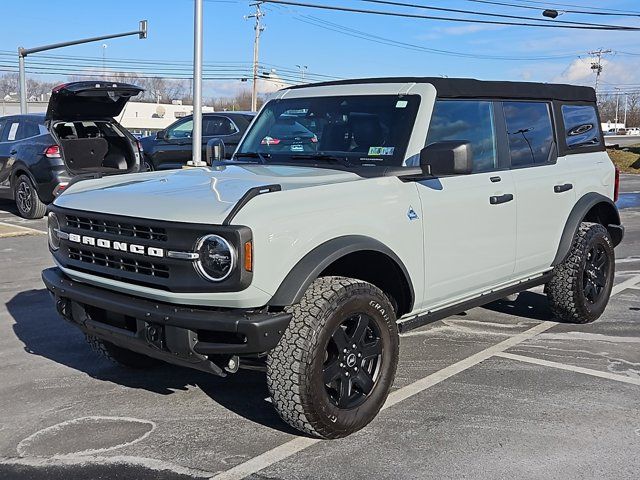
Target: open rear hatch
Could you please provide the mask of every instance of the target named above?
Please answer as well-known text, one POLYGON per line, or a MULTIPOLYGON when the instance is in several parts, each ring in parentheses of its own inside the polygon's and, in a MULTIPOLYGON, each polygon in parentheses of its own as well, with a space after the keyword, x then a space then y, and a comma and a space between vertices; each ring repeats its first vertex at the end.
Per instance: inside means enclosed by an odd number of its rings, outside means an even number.
POLYGON ((46 119, 49 129, 59 144, 63 159, 68 170, 73 174, 104 174, 127 173, 139 165, 139 153, 134 139, 114 120, 123 110, 130 98, 139 94, 143 89, 134 85, 109 82, 92 82, 86 81, 60 85, 53 89, 47 110, 46 119))

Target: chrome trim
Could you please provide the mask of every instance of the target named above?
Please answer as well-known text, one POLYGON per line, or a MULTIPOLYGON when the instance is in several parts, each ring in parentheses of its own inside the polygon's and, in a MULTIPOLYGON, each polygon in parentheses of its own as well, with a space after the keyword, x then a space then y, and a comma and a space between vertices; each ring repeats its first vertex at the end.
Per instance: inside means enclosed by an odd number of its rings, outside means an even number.
POLYGON ((166 254, 167 257, 180 260, 187 260, 191 261, 198 260, 200 256, 198 252, 176 251, 167 251, 166 254))
POLYGON ((67 240, 69 239, 69 235, 68 233, 63 231, 60 229, 54 229, 55 232, 60 239, 67 240))

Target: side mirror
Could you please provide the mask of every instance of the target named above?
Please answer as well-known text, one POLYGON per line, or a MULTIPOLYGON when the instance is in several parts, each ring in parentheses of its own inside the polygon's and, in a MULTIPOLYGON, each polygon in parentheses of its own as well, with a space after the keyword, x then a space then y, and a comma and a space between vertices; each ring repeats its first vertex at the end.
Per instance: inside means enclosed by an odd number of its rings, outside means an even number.
POLYGON ((161 140, 165 138, 166 132, 165 130, 161 130, 156 133, 156 139, 161 140))
POLYGON ((441 141, 429 145, 421 150, 420 155, 420 165, 424 173, 436 176, 439 175, 453 175, 468 174, 472 173, 473 167, 473 161, 471 148, 471 144, 466 141, 441 141))
POLYGON ((208 141, 206 145, 206 163, 211 166, 214 162, 221 161, 225 159, 225 145, 222 139, 217 138, 213 138, 208 141))

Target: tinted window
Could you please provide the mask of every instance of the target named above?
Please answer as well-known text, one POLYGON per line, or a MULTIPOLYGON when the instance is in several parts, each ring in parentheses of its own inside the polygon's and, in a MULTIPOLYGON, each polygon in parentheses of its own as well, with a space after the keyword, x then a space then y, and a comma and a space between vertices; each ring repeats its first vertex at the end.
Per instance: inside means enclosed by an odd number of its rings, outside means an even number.
POLYGON ((7 123, 7 121, 5 120, 0 120, 0 142, 2 142, 6 141, 5 135, 4 134, 4 130, 7 123))
POLYGON ((33 137, 39 135, 40 131, 38 127, 38 124, 31 121, 27 121, 22 124, 22 127, 19 133, 20 139, 33 137))
POLYGON ((233 123, 226 117, 205 117, 203 120, 203 136, 230 135, 237 132, 237 130, 233 123))
POLYGON ((576 148, 582 146, 600 145, 600 131, 599 124, 595 108, 587 105, 582 106, 576 105, 562 105, 562 114, 565 127, 566 139, 566 143, 569 148, 576 148))
POLYGON ((503 102, 504 113, 508 135, 511 160, 511 165, 516 167, 537 164, 542 164, 548 162, 554 139, 549 104, 541 102, 503 102))
POLYGON ((477 172, 490 170, 496 168, 496 141, 493 117, 493 103, 488 101, 470 101, 438 100, 435 104, 427 138, 427 145, 442 141, 463 141, 470 142, 474 167, 473 170, 477 172))

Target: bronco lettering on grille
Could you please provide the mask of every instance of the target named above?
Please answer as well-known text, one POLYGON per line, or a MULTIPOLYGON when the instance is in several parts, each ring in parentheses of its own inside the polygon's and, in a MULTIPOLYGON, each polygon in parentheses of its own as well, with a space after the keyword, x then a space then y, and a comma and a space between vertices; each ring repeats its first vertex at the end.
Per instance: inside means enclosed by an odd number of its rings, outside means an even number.
POLYGON ((143 245, 126 243, 126 242, 112 241, 105 239, 70 233, 69 236, 69 241, 76 243, 93 246, 97 246, 101 248, 132 253, 139 255, 145 255, 155 257, 164 257, 164 249, 155 247, 147 247, 143 245))

